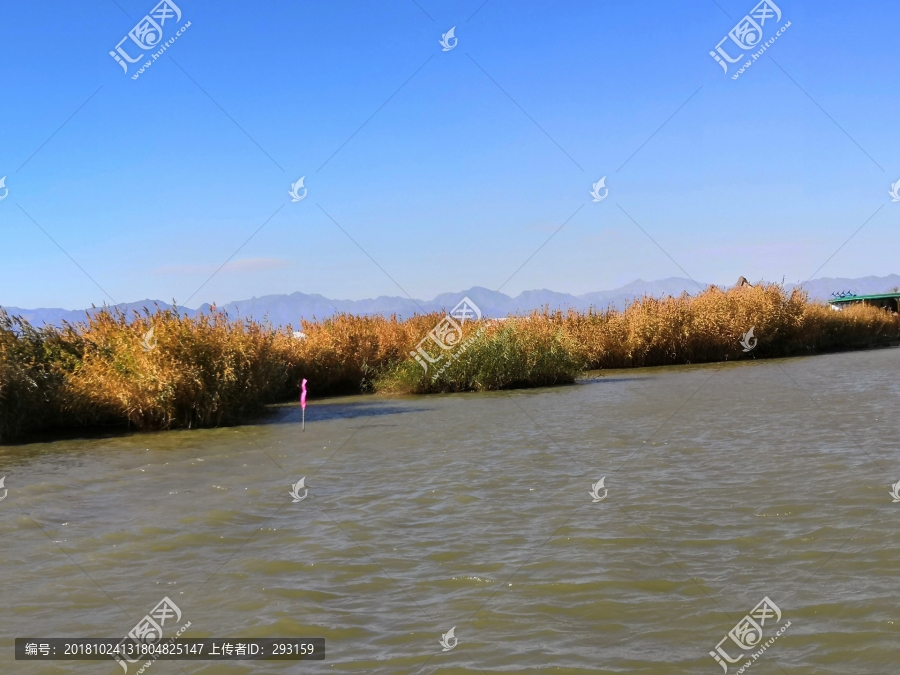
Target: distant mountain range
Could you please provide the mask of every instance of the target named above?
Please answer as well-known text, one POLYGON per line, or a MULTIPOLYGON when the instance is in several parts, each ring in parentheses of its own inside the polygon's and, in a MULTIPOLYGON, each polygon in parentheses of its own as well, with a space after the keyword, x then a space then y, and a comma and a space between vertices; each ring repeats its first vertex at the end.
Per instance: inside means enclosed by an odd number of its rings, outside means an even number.
MULTIPOLYGON (((677 296, 684 292, 695 295, 699 290, 698 285, 689 279, 672 277, 650 282, 638 280, 617 289, 589 293, 579 296, 542 289, 523 292, 515 298, 479 286, 455 293, 444 293, 429 301, 390 296, 359 300, 332 300, 318 294, 293 293, 267 296, 229 303, 219 307, 233 317, 266 319, 276 326, 291 324, 299 328, 300 319, 323 319, 340 312, 362 315, 397 315, 403 318, 419 313, 450 310, 464 297, 469 297, 479 308, 484 316, 501 317, 542 308, 586 310, 591 307, 602 310, 611 307, 622 309, 630 302, 646 295, 652 297, 677 296)), ((860 295, 888 292, 900 286, 900 275, 894 274, 884 277, 870 276, 856 279, 840 278, 821 278, 803 284, 811 299, 828 300, 834 293, 847 292, 860 295)), ((9 314, 21 316, 34 325, 72 323, 83 320, 87 310, 69 310, 48 308, 32 309, 4 307, 9 314)), ((140 311, 145 307, 152 311, 156 305, 164 309, 172 307, 167 302, 148 300, 116 305, 130 315, 132 310, 140 311)), ((190 317, 208 310, 210 306, 206 304, 195 310, 178 308, 190 317)), ((785 284, 789 290, 798 284, 785 284)), ((703 289, 710 284, 700 283, 703 289)))

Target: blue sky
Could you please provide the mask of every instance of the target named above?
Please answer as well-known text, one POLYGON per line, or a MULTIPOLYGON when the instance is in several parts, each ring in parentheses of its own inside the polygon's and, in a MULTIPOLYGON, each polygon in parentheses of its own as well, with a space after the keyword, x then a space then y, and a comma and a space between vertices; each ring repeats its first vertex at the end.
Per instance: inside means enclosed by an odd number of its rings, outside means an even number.
POLYGON ((0 27, 4 96, 0 97, 0 170, 10 194, 0 203, 0 305, 73 308, 150 298, 199 304, 298 291, 352 299, 404 293, 421 299, 478 285, 513 293, 536 288, 581 293, 687 273, 699 281, 730 284, 739 276, 803 282, 841 248, 815 276, 853 276, 897 274, 899 204, 887 192, 900 177, 900 88, 895 84, 900 17, 893 4, 781 1, 782 21, 764 27, 766 41, 788 20, 792 25, 737 81, 724 74, 708 53, 756 3, 737 0, 674 2, 412 2, 177 2, 183 17, 164 26, 164 41, 189 20, 190 27, 135 81, 108 54, 155 4, 152 0, 100 0, 92 4, 6 2, 0 27), (594 204, 588 190, 604 175, 610 196, 594 204), (292 203, 287 190, 304 175, 306 199, 292 203), (444 53, 438 40, 453 25, 459 43, 444 53))

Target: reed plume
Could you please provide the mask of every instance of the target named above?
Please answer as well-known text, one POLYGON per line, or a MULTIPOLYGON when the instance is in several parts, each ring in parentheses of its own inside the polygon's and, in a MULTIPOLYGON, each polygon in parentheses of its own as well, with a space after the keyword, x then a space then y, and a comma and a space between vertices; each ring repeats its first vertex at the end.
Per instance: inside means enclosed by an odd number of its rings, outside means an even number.
POLYGON ((444 317, 438 313, 417 315, 403 321, 396 317, 337 315, 321 321, 303 321, 299 340, 292 327, 278 328, 251 320, 234 320, 215 307, 191 318, 172 309, 145 310, 132 316, 108 307, 89 313, 82 322, 38 329, 0 309, 0 443, 40 429, 124 423, 142 430, 213 426, 233 423, 271 403, 296 398, 301 378, 309 379, 311 396, 378 391, 415 394, 489 390, 571 383, 585 370, 697 363, 748 358, 739 341, 752 326, 759 342, 750 356, 759 359, 896 343, 900 338, 900 320, 894 312, 860 304, 834 312, 828 305, 809 301, 805 293, 772 284, 723 290, 713 286, 694 296, 640 298, 622 310, 541 312, 499 320, 466 321, 453 349, 437 348, 427 371, 409 355, 444 317))

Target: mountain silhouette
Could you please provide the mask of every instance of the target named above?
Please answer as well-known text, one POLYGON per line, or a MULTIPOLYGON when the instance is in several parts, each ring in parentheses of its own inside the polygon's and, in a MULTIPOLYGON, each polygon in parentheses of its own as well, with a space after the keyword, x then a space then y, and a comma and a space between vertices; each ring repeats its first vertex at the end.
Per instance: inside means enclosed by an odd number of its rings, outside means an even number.
MULTIPOLYGON (((372 299, 352 300, 329 299, 319 294, 292 293, 262 296, 228 303, 218 307, 234 318, 251 318, 278 326, 292 325, 297 328, 302 320, 324 319, 341 312, 362 315, 398 315, 401 319, 427 312, 444 312, 454 307, 464 296, 468 296, 482 311, 483 316, 496 318, 525 313, 544 308, 585 311, 592 307, 597 310, 611 308, 622 309, 629 303, 646 295, 653 297, 678 296, 685 292, 692 295, 710 285, 679 277, 647 282, 639 279, 619 288, 577 295, 556 292, 546 289, 524 291, 516 297, 481 287, 441 294, 429 301, 396 296, 381 296, 372 299)), ((813 300, 828 300, 834 292, 846 290, 858 295, 888 292, 900 285, 900 275, 893 274, 883 277, 869 276, 856 279, 842 278, 821 278, 802 284, 813 300)), ((96 310, 69 310, 53 308, 28 309, 4 306, 8 314, 20 316, 34 325, 72 323, 84 320, 85 314, 96 310)), ((161 301, 148 299, 116 305, 129 315, 146 307, 152 312, 156 308, 169 309, 173 305, 161 301)), ((190 316, 210 310, 209 303, 194 309, 179 307, 179 311, 190 316)), ((788 291, 801 284, 785 284, 788 291)))

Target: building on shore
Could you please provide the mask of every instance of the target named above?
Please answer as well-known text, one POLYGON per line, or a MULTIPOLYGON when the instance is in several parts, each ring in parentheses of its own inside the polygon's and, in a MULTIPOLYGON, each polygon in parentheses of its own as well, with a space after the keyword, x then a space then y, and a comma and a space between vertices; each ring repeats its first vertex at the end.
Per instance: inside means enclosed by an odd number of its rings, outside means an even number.
POLYGON ((900 292, 893 292, 889 293, 868 295, 842 295, 833 297, 829 302, 833 310, 841 310, 845 307, 851 304, 862 303, 887 309, 895 313, 900 312, 900 292))

